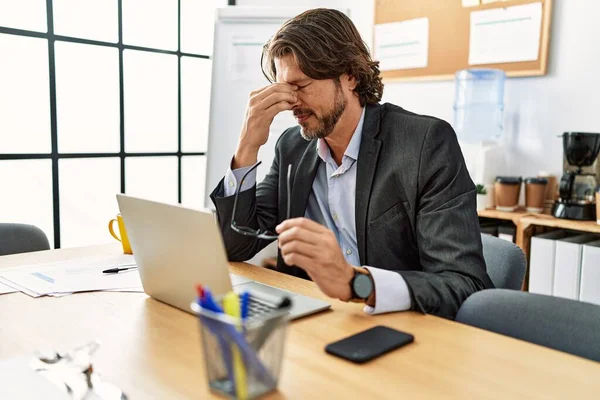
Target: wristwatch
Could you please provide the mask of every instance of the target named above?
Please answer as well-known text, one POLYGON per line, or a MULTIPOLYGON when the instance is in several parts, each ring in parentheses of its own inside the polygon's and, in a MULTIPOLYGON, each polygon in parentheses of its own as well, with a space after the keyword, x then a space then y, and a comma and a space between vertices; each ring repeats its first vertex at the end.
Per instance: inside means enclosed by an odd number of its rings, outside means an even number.
POLYGON ((370 297, 374 290, 374 284, 373 279, 366 268, 358 268, 354 267, 354 275, 350 282, 350 286, 352 295, 350 301, 359 302, 364 302, 370 297))

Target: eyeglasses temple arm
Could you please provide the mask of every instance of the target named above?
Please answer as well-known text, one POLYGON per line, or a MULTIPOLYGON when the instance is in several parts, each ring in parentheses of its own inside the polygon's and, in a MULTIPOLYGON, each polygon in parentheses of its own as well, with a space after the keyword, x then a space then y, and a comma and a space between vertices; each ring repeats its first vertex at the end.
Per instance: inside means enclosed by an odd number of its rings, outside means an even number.
POLYGON ((292 165, 290 164, 288 165, 287 174, 287 219, 290 219, 291 215, 291 175, 292 165))
POLYGON ((261 161, 258 161, 255 165, 250 168, 243 176, 240 182, 238 182, 238 183, 235 194, 233 209, 232 211, 231 226, 236 226, 235 219, 235 217, 237 206, 238 197, 243 183, 248 174, 255 169, 261 164, 261 161))

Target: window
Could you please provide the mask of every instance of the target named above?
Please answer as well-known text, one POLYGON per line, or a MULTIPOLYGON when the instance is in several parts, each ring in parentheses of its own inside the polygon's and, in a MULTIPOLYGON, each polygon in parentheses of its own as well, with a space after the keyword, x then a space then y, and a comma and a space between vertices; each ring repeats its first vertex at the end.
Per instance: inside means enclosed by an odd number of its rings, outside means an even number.
POLYGON ((118 211, 115 194, 122 193, 199 208, 203 206, 206 164, 214 10, 227 5, 227 0, 108 0, 89 2, 78 0, 0 0, 0 116, 0 181, 2 188, 0 199, 0 221, 29 223, 43 228, 54 248, 108 243, 112 241, 107 228, 108 222, 118 211))

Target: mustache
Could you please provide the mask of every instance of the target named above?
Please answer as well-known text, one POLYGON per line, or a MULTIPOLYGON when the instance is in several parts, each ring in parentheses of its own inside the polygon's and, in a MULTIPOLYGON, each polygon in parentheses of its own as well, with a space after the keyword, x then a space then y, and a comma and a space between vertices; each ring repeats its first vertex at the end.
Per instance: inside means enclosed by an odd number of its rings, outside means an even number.
POLYGON ((301 115, 303 115, 312 114, 313 112, 309 109, 296 109, 292 111, 294 112, 293 113, 294 117, 301 115))

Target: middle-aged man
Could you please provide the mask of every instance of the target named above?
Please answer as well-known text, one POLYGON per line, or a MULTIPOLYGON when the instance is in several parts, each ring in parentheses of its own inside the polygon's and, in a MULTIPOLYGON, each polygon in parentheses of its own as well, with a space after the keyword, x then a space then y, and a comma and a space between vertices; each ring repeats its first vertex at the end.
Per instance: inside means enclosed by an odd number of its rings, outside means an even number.
POLYGON ((279 251, 277 269, 288 274, 312 279, 326 295, 346 301, 354 300, 365 301, 367 313, 415 310, 453 318, 463 301, 474 292, 494 286, 486 272, 476 208, 476 191, 467 171, 454 131, 447 122, 431 117, 417 115, 391 104, 379 104, 383 89, 379 69, 350 19, 340 12, 326 9, 308 10, 286 22, 265 46, 263 53, 263 71, 272 83, 251 93, 237 148, 226 175, 211 195, 216 208, 228 256, 231 261, 248 260, 273 240, 278 239, 279 251), (265 179, 256 186, 257 153, 268 138, 270 125, 277 113, 292 110, 299 125, 287 129, 278 140, 272 165, 265 179))

